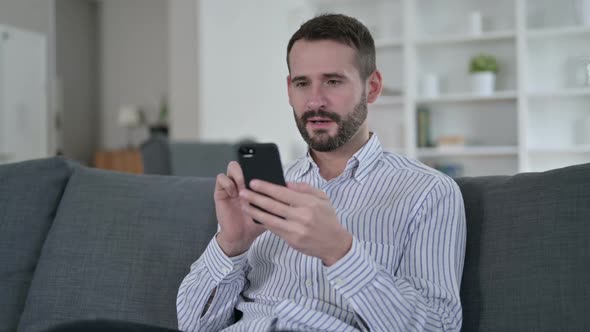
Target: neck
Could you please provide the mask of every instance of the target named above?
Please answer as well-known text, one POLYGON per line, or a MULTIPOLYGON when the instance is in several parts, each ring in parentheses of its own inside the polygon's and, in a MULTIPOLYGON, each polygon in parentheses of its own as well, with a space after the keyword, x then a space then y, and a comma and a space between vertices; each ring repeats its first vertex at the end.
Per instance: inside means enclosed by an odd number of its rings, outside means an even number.
POLYGON ((347 163, 354 154, 362 148, 370 138, 370 134, 367 126, 362 126, 352 138, 346 143, 344 145, 333 151, 327 152, 322 152, 310 149, 310 153, 313 159, 318 166, 322 177, 328 181, 341 175, 345 168, 347 163))

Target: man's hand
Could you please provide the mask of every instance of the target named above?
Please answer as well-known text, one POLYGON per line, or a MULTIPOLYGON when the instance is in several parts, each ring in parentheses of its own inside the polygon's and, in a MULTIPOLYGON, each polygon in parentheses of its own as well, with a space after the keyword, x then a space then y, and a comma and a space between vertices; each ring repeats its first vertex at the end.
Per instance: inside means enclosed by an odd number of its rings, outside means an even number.
POLYGON ((248 216, 261 222, 266 228, 286 241, 290 246, 304 254, 320 258, 325 266, 331 266, 348 253, 352 244, 352 235, 340 224, 334 209, 325 193, 307 184, 301 183, 288 183, 287 187, 280 186, 260 180, 254 180, 249 184, 252 190, 240 189, 240 195, 244 200, 261 208, 261 210, 248 204, 242 206, 248 216))
POLYGON ((214 195, 215 205, 217 218, 221 229, 217 237, 217 242, 226 255, 230 257, 238 255, 246 251, 257 237, 265 231, 264 227, 255 223, 248 215, 243 212, 242 205, 247 204, 240 199, 238 193, 245 188, 243 173, 240 166, 237 162, 233 161, 228 164, 227 174, 220 174, 217 176, 214 195))

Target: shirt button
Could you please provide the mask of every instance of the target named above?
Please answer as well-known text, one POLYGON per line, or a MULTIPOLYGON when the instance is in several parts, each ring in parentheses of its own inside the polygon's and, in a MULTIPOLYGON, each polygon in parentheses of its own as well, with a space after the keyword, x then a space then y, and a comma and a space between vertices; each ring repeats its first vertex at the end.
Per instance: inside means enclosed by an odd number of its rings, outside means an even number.
POLYGON ((223 274, 228 274, 230 272, 228 268, 223 268, 222 271, 223 274))
POLYGON ((345 284, 345 281, 343 279, 339 278, 338 278, 336 279, 335 280, 336 284, 340 286, 341 286, 345 284))
POLYGON ((309 278, 308 280, 306 280, 305 284, 307 287, 311 287, 312 286, 312 282, 309 278))

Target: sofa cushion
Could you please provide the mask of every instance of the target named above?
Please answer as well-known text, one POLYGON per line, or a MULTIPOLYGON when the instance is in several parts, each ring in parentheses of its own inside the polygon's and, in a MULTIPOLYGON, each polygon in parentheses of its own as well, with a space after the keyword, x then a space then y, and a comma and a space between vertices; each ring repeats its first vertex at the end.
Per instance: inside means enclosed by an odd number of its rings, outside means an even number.
POLYGON ((470 178, 458 179, 465 203, 467 220, 467 237, 466 258, 461 291, 464 315, 463 331, 581 331, 590 328, 590 294, 589 290, 590 272, 590 163, 541 173, 525 173, 513 176, 470 178))
POLYGON ((214 179, 190 178, 123 174, 79 167, 74 172, 67 187, 52 228, 48 235, 31 288, 24 313, 19 326, 20 331, 40 331, 64 322, 80 319, 114 319, 172 328, 177 327, 175 306, 177 290, 183 278, 217 230, 213 200, 214 179))
POLYGON ((229 162, 237 159, 237 150, 236 146, 230 143, 218 143, 210 142, 206 143, 188 142, 172 142, 170 145, 170 166, 172 175, 183 176, 215 177, 220 173, 225 173, 229 162))
POLYGON ((25 301, 41 249, 54 218, 57 207, 69 177, 71 170, 65 161, 59 158, 52 158, 5 165, 0 166, 0 331, 12 331, 16 330, 19 318, 23 310, 25 301))

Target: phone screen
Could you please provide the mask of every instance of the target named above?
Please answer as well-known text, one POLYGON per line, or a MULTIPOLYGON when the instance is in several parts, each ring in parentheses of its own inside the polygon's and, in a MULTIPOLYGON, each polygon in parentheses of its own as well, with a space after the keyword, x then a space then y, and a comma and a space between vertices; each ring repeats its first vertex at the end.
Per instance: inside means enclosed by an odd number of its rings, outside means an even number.
MULTIPOLYGON (((257 179, 273 183, 279 185, 286 186, 279 151, 277 147, 274 143, 253 143, 249 144, 241 144, 238 148, 238 160, 243 172, 246 187, 250 190, 250 180, 257 179)), ((254 220, 256 223, 260 223, 258 221, 254 220)))

